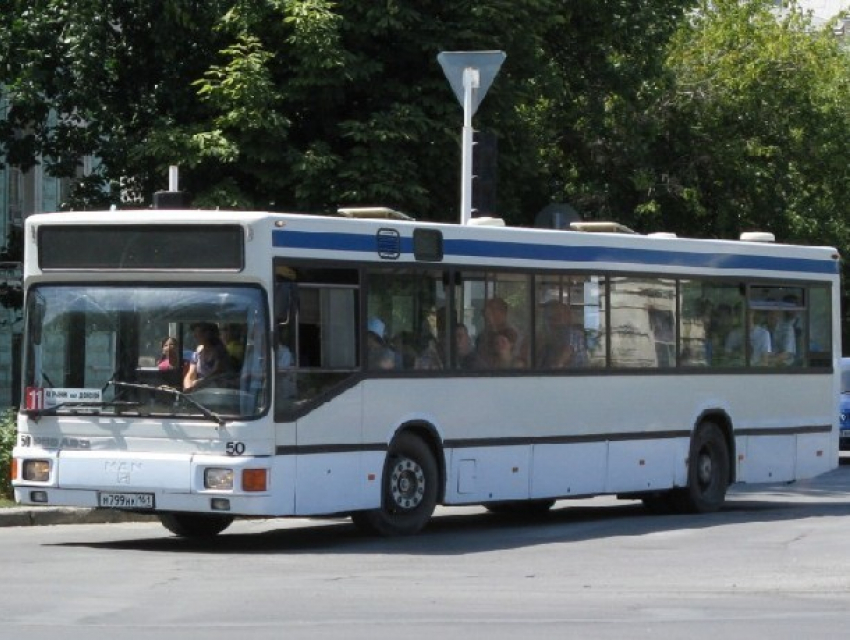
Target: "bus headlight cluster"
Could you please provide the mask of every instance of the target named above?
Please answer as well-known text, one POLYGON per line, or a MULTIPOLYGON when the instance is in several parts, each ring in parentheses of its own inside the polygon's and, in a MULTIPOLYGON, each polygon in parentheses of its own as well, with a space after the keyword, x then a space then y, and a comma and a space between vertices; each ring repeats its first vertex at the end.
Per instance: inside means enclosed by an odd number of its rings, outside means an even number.
POLYGON ((30 459, 23 461, 22 468, 22 478, 24 481, 45 482, 49 481, 50 471, 50 461, 41 459, 30 459))
MULTIPOLYGON (((234 470, 230 468, 225 468, 209 467, 204 470, 204 489, 223 491, 232 491, 234 488, 234 470)), ((247 492, 265 492, 268 487, 268 470, 264 468, 255 468, 241 470, 241 490, 247 492)))

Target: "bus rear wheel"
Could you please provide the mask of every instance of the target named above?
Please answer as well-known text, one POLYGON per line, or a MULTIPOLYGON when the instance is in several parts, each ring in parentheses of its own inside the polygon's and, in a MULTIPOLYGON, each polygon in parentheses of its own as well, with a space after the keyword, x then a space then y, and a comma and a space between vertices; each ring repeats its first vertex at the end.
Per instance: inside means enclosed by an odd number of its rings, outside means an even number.
POLYGON ((427 525, 436 506, 438 490, 438 470, 434 454, 422 439, 411 433, 402 433, 392 441, 385 464, 383 475, 382 505, 380 509, 352 513, 351 518, 356 526, 367 533, 388 536, 414 535, 427 525))
POLYGON ((234 518, 230 516, 215 514, 191 513, 164 513, 159 516, 163 526, 174 534, 181 537, 198 538, 213 537, 223 531, 233 522, 234 518))
POLYGON ((672 495, 673 491, 666 491, 648 495, 641 497, 643 504, 647 510, 656 515, 665 515, 672 514, 677 512, 677 508, 672 495))
POLYGON ((712 422, 704 422, 699 427, 691 443, 688 471, 688 487, 672 491, 671 497, 677 511, 684 513, 706 513, 716 511, 721 507, 724 501, 730 478, 729 450, 725 436, 719 426, 712 422))

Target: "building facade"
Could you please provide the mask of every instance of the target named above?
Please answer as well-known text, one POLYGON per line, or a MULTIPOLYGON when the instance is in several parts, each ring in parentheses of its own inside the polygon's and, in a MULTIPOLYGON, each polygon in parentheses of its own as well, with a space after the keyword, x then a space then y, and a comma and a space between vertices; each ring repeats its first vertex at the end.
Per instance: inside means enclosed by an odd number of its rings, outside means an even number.
MULTIPOLYGON (((0 251, 9 251, 10 236, 17 230, 22 231, 25 218, 34 213, 59 211, 71 185, 71 180, 54 177, 44 170, 44 164, 39 161, 31 168, 26 170, 6 164, 4 156, 0 147, 0 247, 0 251)), ((23 326, 21 309, 0 304, 0 409, 18 404, 20 397, 20 380, 21 340, 23 326)), ((20 287, 21 279, 20 263, 0 261, 0 289, 20 287)), ((9 107, 6 97, 0 90, 0 119, 5 119, 9 107)), ((81 174, 91 170, 91 158, 86 158, 81 164, 81 174)))

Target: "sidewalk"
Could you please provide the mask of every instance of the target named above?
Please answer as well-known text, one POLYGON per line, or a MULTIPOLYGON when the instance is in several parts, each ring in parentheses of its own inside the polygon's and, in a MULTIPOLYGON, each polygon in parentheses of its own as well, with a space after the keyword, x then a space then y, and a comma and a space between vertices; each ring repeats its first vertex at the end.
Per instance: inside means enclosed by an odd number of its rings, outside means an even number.
POLYGON ((15 526, 31 526, 73 524, 90 524, 132 522, 155 522, 159 520, 156 516, 106 509, 89 509, 69 507, 29 507, 22 507, 0 508, 0 527, 15 526))

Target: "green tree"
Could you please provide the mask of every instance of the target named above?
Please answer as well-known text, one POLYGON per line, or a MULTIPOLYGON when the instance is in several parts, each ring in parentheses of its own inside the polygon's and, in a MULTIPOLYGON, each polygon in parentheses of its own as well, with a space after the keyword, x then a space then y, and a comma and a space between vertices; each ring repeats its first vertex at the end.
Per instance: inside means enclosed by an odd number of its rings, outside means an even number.
POLYGON ((224 46, 214 28, 225 4, 214 0, 9 0, 0 16, 0 83, 11 106, 0 126, 0 141, 8 163, 29 168, 40 154, 50 175, 75 177, 80 157, 93 154, 101 160, 97 172, 82 182, 67 207, 101 206, 118 201, 119 185, 132 197, 149 194, 162 185, 168 161, 179 162, 179 157, 153 158, 147 151, 153 133, 199 119, 197 92, 191 84, 209 67, 209 52, 224 46))
POLYGON ((117 204, 119 194, 144 205, 163 183, 168 164, 182 165, 182 185, 195 196, 196 204, 320 211, 346 204, 386 204, 433 219, 457 219, 460 111, 435 59, 443 49, 506 49, 509 62, 477 117, 477 125, 497 131, 502 141, 505 183, 500 192, 508 209, 521 211, 523 194, 538 176, 538 154, 530 143, 529 127, 513 107, 529 98, 529 81, 544 55, 539 36, 560 4, 551 0, 491 0, 487 2, 432 0, 391 0, 385 3, 335 3, 324 0, 201 1, 197 0, 14 0, 0 18, 0 79, 13 106, 0 129, 0 137, 9 162, 26 167, 41 153, 53 175, 74 175, 80 155, 97 155, 102 164, 69 206, 101 206, 98 187, 110 186, 109 199, 117 204))
POLYGON ((655 163, 652 224, 678 231, 712 237, 736 237, 742 230, 772 230, 780 241, 845 246, 850 239, 845 210, 850 183, 850 60, 829 29, 815 30, 805 14, 794 10, 779 18, 768 1, 722 0, 704 4, 701 11, 685 22, 670 46, 667 65, 673 80, 656 106, 655 117, 665 132, 655 147, 655 163))
POLYGON ((13 492, 11 484, 11 472, 12 452, 16 439, 16 413, 14 409, 5 409, 0 416, 0 499, 13 499, 13 492))
POLYGON ((538 154, 530 143, 529 127, 514 107, 529 98, 528 81, 543 56, 540 34, 558 3, 544 1, 445 2, 332 3, 316 0, 309 2, 290 1, 234 10, 221 28, 232 31, 238 46, 225 49, 198 85, 202 98, 215 114, 200 136, 215 141, 215 163, 226 175, 227 192, 265 207, 331 211, 341 204, 381 204, 397 207, 428 219, 456 220, 459 196, 459 138, 462 113, 435 59, 441 49, 505 49, 509 59, 481 109, 475 124, 496 132, 502 146, 502 174, 509 177, 499 185, 504 212, 523 210, 522 193, 529 181, 540 180, 538 154), (240 110, 266 115, 255 119, 257 131, 246 130, 240 110), (248 51, 256 63, 247 69, 248 51), (528 27, 517 31, 518 22, 528 27), (268 153, 259 155, 257 145, 268 153))
POLYGON ((536 123, 536 146, 544 156, 550 184, 549 198, 572 203, 586 218, 613 220, 642 227, 636 213, 647 200, 643 186, 654 167, 653 144, 664 133, 653 112, 666 87, 668 75, 664 66, 666 47, 688 11, 696 3, 679 0, 656 0, 652 2, 629 0, 575 0, 564 4, 550 22, 545 37, 546 64, 536 78, 544 86, 537 106, 530 114, 536 123))
POLYGON ((608 0, 388 0, 382 3, 315 0, 12 0, 0 17, 0 80, 13 106, 0 128, 0 142, 9 162, 27 167, 39 153, 53 175, 74 175, 80 155, 96 155, 103 161, 76 193, 72 206, 100 206, 122 195, 143 206, 164 183, 167 165, 180 164, 182 186, 195 196, 195 205, 285 210, 331 211, 342 205, 389 205, 428 219, 458 219, 461 111, 435 59, 440 50, 504 49, 509 56, 475 119, 476 127, 496 133, 499 149, 499 212, 513 224, 530 224, 539 208, 552 201, 571 201, 588 217, 614 219, 644 230, 667 229, 690 235, 730 237, 747 228, 773 229, 782 240, 842 244, 848 239, 839 204, 847 189, 847 57, 827 32, 817 33, 797 13, 779 20, 766 1, 608 0))

